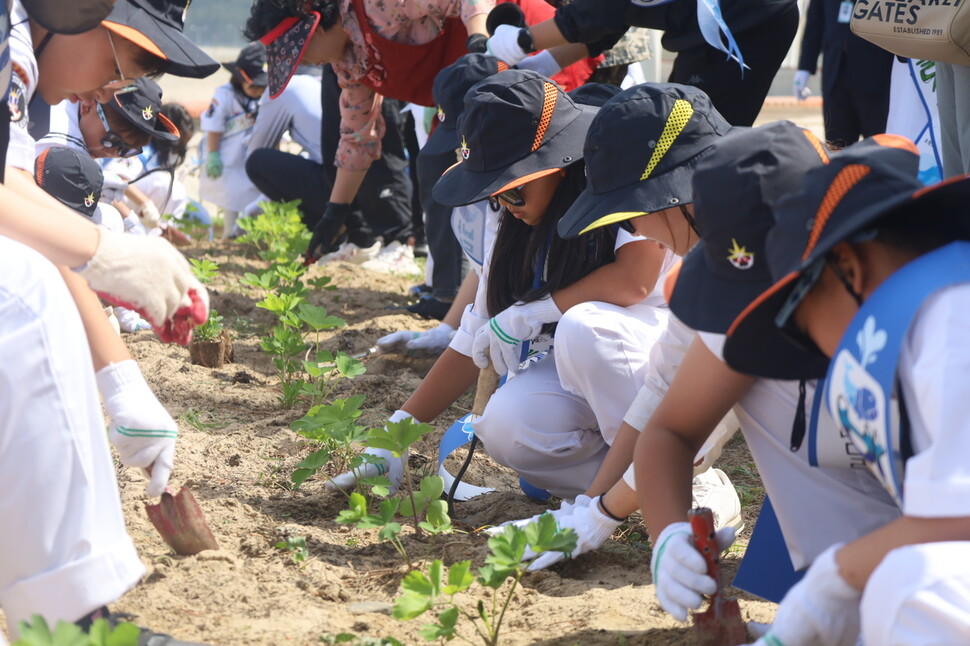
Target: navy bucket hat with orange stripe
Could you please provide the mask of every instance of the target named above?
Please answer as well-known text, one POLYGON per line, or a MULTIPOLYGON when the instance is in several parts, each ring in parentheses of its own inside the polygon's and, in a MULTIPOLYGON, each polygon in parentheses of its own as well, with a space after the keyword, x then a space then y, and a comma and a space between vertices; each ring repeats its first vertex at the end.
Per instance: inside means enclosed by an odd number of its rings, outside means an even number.
POLYGON ((698 162, 718 138, 728 133, 731 127, 714 107, 705 93, 695 87, 666 83, 648 83, 629 88, 606 102, 588 132, 584 152, 587 168, 588 186, 558 223, 559 235, 566 238, 577 236, 592 229, 692 202, 691 177, 698 162))
POLYGON ((823 144, 811 132, 788 121, 779 121, 755 128, 737 128, 716 142, 698 165, 693 177, 694 220, 700 239, 685 257, 676 276, 676 283, 668 300, 671 311, 684 323, 695 330, 724 334, 738 314, 772 283, 765 251, 767 233, 774 224, 773 203, 784 194, 797 190, 804 173, 829 161, 829 155, 823 144))
POLYGON ((268 69, 266 47, 259 41, 247 44, 240 52, 234 62, 223 62, 222 66, 241 79, 257 87, 265 87, 268 83, 268 69))
POLYGON ((459 206, 473 203, 553 173, 582 159, 586 133, 597 111, 595 107, 578 104, 555 83, 531 70, 509 70, 474 85, 466 94, 464 110, 458 120, 459 149, 461 161, 447 170, 433 187, 433 198, 444 205, 459 206))
POLYGON ((970 236, 970 222, 965 223, 964 207, 970 199, 970 181, 965 176, 925 188, 918 179, 919 151, 911 141, 898 135, 877 135, 833 154, 828 165, 809 171, 802 180, 800 190, 779 199, 775 209, 776 222, 767 236, 767 260, 774 284, 749 305, 736 319, 729 330, 724 350, 725 361, 736 370, 757 376, 780 379, 811 379, 825 377, 829 359, 793 327, 791 317, 798 305, 819 279, 834 247, 841 242, 859 242, 874 239, 881 219, 912 209, 914 219, 923 214, 953 214, 953 231, 965 230, 970 236), (771 341, 772 352, 764 350, 771 341))
POLYGON ((194 44, 182 33, 190 0, 115 0, 111 13, 101 22, 105 28, 130 41, 165 61, 164 72, 172 75, 193 78, 205 78, 219 69, 219 64, 194 44))

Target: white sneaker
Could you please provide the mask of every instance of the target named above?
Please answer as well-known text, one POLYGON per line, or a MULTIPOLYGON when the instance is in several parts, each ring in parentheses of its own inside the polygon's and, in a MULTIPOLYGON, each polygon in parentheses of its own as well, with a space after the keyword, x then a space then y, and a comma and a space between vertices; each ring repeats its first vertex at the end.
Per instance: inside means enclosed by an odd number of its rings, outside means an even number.
POLYGON ((362 248, 351 242, 342 243, 337 250, 324 255, 316 262, 321 265, 331 262, 340 261, 349 262, 355 264, 361 264, 378 257, 382 247, 382 242, 378 239, 371 247, 362 248))
POLYGON ((708 507, 712 509, 716 528, 731 526, 739 532, 744 528, 742 517, 740 501, 736 491, 731 482, 724 472, 715 468, 711 468, 706 471, 694 477, 692 483, 692 498, 694 507, 708 507))
POLYGON ((414 275, 422 275, 422 270, 414 260, 413 250, 410 246, 399 241, 394 241, 386 247, 373 259, 362 263, 360 267, 385 274, 414 275))

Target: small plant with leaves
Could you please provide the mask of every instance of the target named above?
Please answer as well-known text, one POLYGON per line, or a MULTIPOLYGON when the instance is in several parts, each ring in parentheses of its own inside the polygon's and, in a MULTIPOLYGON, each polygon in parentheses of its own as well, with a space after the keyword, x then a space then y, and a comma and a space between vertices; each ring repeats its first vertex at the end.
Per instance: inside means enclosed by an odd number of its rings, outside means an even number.
POLYGON ((223 321, 224 319, 216 310, 212 309, 205 323, 196 327, 193 333, 193 340, 197 342, 215 342, 219 340, 223 333, 224 329, 223 321))
POLYGON ((384 637, 380 638, 364 636, 359 636, 352 633, 339 633, 334 635, 330 634, 321 635, 319 641, 326 646, 335 646, 339 644, 343 644, 349 646, 403 646, 403 643, 392 637, 384 637))
POLYGON ((497 646, 505 614, 514 596, 528 564, 522 562, 528 548, 537 554, 546 551, 572 552, 576 545, 576 533, 569 529, 560 529, 552 516, 546 513, 536 522, 521 528, 510 525, 501 533, 488 539, 490 553, 486 558, 486 565, 477 569, 477 577, 471 572, 471 560, 453 564, 446 569, 440 559, 433 560, 426 571, 414 570, 407 574, 401 584, 402 593, 395 603, 392 616, 401 620, 414 619, 430 611, 437 611, 436 620, 423 626, 420 633, 426 641, 450 641, 456 637, 472 644, 469 639, 458 633, 458 622, 462 617, 471 622, 477 635, 486 646, 497 646), (480 598, 473 610, 463 606, 455 596, 468 590, 475 582, 489 590, 489 604, 480 598))
POLYGON ((278 542, 274 545, 277 549, 284 550, 290 553, 291 560, 298 565, 304 563, 309 557, 309 550, 305 538, 300 536, 292 536, 278 542))
POLYGON ((202 284, 209 284, 217 274, 219 268, 219 264, 206 258, 200 259, 190 259, 193 274, 202 284))
POLYGON ((11 646, 137 646, 141 630, 132 623, 120 623, 113 627, 105 618, 95 620, 86 634, 77 624, 59 621, 53 631, 43 617, 34 614, 31 623, 21 622, 19 626, 20 636, 11 646))
POLYGON ((237 239, 238 242, 256 245, 258 255, 263 259, 273 262, 287 262, 299 256, 307 247, 310 237, 310 233, 302 221, 299 210, 299 200, 288 202, 260 202, 262 213, 253 217, 241 218, 236 223, 245 233, 237 239))

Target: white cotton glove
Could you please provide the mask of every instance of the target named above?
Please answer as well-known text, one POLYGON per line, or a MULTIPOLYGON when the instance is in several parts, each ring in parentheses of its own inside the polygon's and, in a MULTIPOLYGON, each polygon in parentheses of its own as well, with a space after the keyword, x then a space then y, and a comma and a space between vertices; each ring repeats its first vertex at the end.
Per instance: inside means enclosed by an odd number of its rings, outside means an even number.
POLYGON ((377 340, 376 345, 380 353, 391 353, 406 354, 416 356, 436 356, 441 354, 448 346, 451 340, 456 335, 456 330, 447 324, 441 323, 437 327, 423 332, 403 330, 389 334, 377 340))
POLYGON ((146 228, 150 230, 158 227, 161 222, 161 214, 153 201, 149 200, 139 205, 136 211, 141 221, 146 228))
POLYGON ((551 53, 547 50, 543 50, 535 55, 526 57, 516 65, 517 68, 531 70, 545 77, 551 77, 560 72, 562 68, 551 53))
MULTIPOLYGON (((572 514, 576 507, 587 507, 593 499, 585 495, 580 495, 571 503, 567 501, 563 501, 559 510, 548 510, 525 519, 507 521, 496 526, 487 528, 483 531, 489 535, 494 536, 502 533, 507 526, 511 525, 522 528, 537 521, 542 516, 546 514, 552 514, 557 520, 566 515, 572 514)), ((523 560, 529 560, 535 555, 533 552, 532 556, 525 557, 523 560)))
POLYGON ((547 295, 540 299, 529 303, 517 303, 496 315, 477 331, 473 344, 472 357, 477 367, 484 369, 490 364, 500 376, 509 373, 514 374, 520 363, 520 347, 523 340, 529 340, 538 336, 544 324, 558 322, 562 315, 551 296, 547 295))
POLYGON ((522 50, 518 43, 518 39, 520 28, 515 26, 505 24, 497 27, 494 33, 488 40, 486 44, 487 49, 487 53, 503 61, 509 65, 516 65, 525 58, 528 54, 522 50))
POLYGON ((109 303, 136 311, 151 323, 160 340, 185 345, 190 341, 192 328, 205 322, 208 316, 208 295, 206 290, 193 275, 188 262, 170 243, 158 237, 150 237, 127 235, 101 229, 97 250, 89 261, 74 271, 86 279, 92 289, 109 303))
MULTIPOLYGON (((658 600, 663 608, 680 622, 687 621, 689 609, 699 609, 704 595, 713 594, 717 590, 716 582, 707 573, 706 561, 694 545, 692 528, 688 522, 677 522, 669 525, 662 531, 654 543, 651 561, 651 571, 658 600)), ((716 531, 719 549, 723 551, 729 548, 735 539, 735 528, 725 527, 716 531)))
POLYGON ((149 496, 160 496, 165 490, 172 470, 177 432, 176 422, 160 403, 149 387, 135 361, 131 359, 107 365, 96 373, 97 384, 110 419, 109 428, 109 438, 124 465, 144 469, 151 477, 146 489, 149 496))
POLYGON ((600 495, 590 501, 588 505, 572 507, 571 513, 562 515, 556 519, 560 529, 569 528, 577 533, 577 543, 575 549, 569 554, 556 551, 543 552, 528 567, 528 571, 537 571, 550 566, 564 558, 572 558, 597 548, 607 541, 622 521, 617 521, 600 511, 599 505, 600 495))
POLYGON ((849 585, 841 576, 835 557, 842 544, 840 543, 829 548, 815 559, 803 579, 789 590, 780 604, 774 621, 768 633, 755 642, 755 646, 808 646, 818 644, 829 646, 854 646, 859 639, 860 627, 859 605, 862 593, 849 585))
MULTIPOLYGON (((349 471, 334 477, 324 485, 330 491, 349 491, 356 487, 358 478, 368 478, 382 475, 387 477, 390 482, 390 495, 396 493, 403 479, 404 471, 404 462, 408 456, 395 457, 390 450, 375 448, 366 448, 363 453, 369 455, 380 457, 384 459, 383 464, 375 464, 369 463, 362 465, 356 472, 349 471)), ((397 410, 387 420, 392 423, 396 423, 408 418, 414 419, 412 415, 402 410, 397 410)))
POLYGON ((793 77, 793 95, 800 101, 805 99, 811 94, 811 90, 807 86, 808 80, 811 74, 806 70, 797 70, 793 77))

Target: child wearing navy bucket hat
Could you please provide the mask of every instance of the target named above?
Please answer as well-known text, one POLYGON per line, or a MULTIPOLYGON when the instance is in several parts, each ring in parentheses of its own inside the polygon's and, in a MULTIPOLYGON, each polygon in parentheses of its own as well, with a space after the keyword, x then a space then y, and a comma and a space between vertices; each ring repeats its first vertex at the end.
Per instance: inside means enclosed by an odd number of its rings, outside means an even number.
MULTIPOLYGON (((558 239, 555 226, 584 187, 583 142, 597 108, 577 104, 551 81, 531 71, 509 70, 490 77, 469 89, 457 128, 460 162, 445 173, 433 189, 436 201, 454 206, 489 200, 500 211, 497 238, 486 256, 475 302, 465 310, 458 332, 422 383, 394 416, 409 416, 431 422, 476 380, 480 368, 491 363, 497 372, 511 376, 494 395, 474 430, 493 459, 517 472, 531 484, 570 499, 583 492, 593 479, 621 420, 612 399, 632 398, 652 341, 667 322, 661 294, 652 293, 666 256, 657 245, 608 228, 582 240, 558 239), (614 348, 608 368, 592 375, 593 362, 606 345, 614 348), (524 369, 521 365, 526 354, 533 358, 524 369)), ((353 476, 336 478, 338 486, 350 486, 353 476)), ((391 475, 401 471, 391 463, 391 475)))
MULTIPOLYGON (((586 135, 584 154, 588 178, 587 187, 557 224, 560 236, 583 238, 606 229, 629 235, 640 233, 666 247, 671 257, 685 253, 698 239, 693 223, 691 179, 700 160, 731 128, 711 105, 707 96, 695 88, 673 84, 642 84, 619 93, 604 104, 586 135)), ((652 342, 644 365, 612 404, 618 427, 600 469, 576 503, 552 512, 560 524, 571 527, 579 534, 579 546, 571 555, 576 556, 605 542, 637 504, 631 475, 622 504, 608 500, 629 468, 639 433, 663 396, 695 333, 671 315, 658 338, 652 342)), ((712 465, 735 426, 718 418, 711 425, 719 428, 698 452, 698 464, 691 482, 694 501, 714 508, 718 527, 741 525, 739 498, 726 475, 712 465)), ((592 381, 602 384, 602 374, 613 371, 605 359, 612 353, 591 343, 598 356, 590 356, 584 368, 592 381)), ((562 553, 554 552, 540 557, 530 567, 538 570, 564 557, 562 553)))
POLYGON ((828 166, 807 172, 798 190, 777 203, 776 223, 768 233, 766 259, 774 282, 741 313, 729 331, 724 354, 731 367, 756 375, 800 372, 801 378, 826 377, 821 402, 903 514, 853 540, 835 543, 815 559, 804 578, 788 592, 768 633, 756 644, 796 646, 815 644, 953 644, 965 642, 970 630, 970 517, 967 470, 970 411, 962 388, 970 361, 967 330, 970 301, 970 233, 966 217, 970 180, 966 175, 925 188, 917 178, 919 153, 911 141, 883 134, 837 153, 828 166), (781 355, 764 350, 788 346, 781 355))

